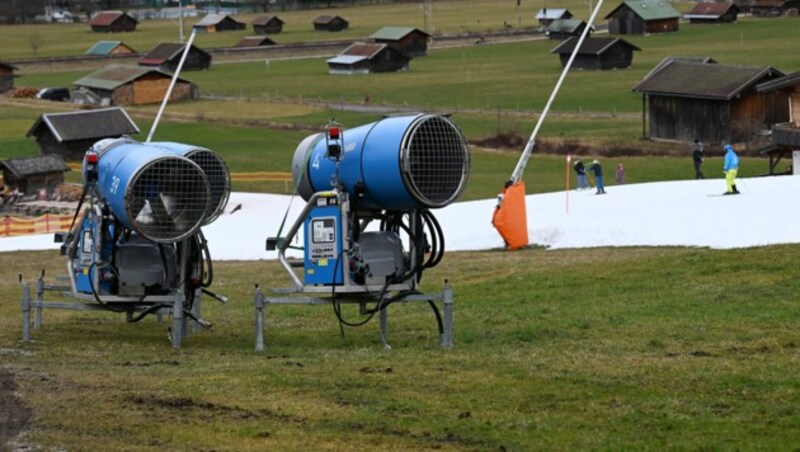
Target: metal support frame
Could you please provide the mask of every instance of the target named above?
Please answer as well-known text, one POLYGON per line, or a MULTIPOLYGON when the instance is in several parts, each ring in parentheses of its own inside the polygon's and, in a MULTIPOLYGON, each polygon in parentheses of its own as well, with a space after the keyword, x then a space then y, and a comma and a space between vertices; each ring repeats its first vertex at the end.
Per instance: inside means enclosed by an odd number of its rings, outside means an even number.
MULTIPOLYGON (((255 317, 255 352, 264 352, 265 309, 272 305, 329 305, 333 302, 331 298, 299 296, 287 297, 266 297, 260 286, 256 286, 254 297, 255 317)), ((395 302, 405 303, 410 302, 440 302, 443 309, 443 331, 440 335, 440 347, 447 349, 453 348, 453 295, 452 288, 449 282, 445 281, 445 285, 442 292, 433 294, 411 293, 404 296, 395 302)), ((379 327, 381 340, 385 348, 391 349, 387 341, 388 335, 388 307, 381 310, 379 314, 379 327)), ((351 304, 364 303, 364 299, 343 299, 336 302, 351 304)))

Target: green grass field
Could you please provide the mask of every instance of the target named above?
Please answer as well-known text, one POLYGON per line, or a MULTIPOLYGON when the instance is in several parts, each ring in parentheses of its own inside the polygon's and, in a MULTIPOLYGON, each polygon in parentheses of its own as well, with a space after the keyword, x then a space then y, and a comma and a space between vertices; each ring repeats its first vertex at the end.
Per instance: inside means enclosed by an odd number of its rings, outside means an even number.
MULTIPOLYGON (((0 264, 15 271, 2 273, 0 294, 0 353, 4 366, 13 370, 24 397, 37 414, 27 440, 41 448, 78 449, 375 449, 516 450, 549 449, 784 449, 800 436, 800 385, 795 375, 800 339, 796 328, 798 280, 793 269, 799 247, 794 245, 722 251, 671 248, 452 253, 425 280, 424 289, 438 291, 444 278, 451 278, 455 292, 455 346, 450 352, 439 349, 434 318, 427 306, 410 304, 390 309, 389 334, 392 352, 381 349, 376 323, 346 331, 344 340, 328 307, 273 307, 267 311, 266 353, 254 353, 252 284, 282 288, 290 283, 275 262, 217 263, 216 290, 232 297, 228 306, 205 302, 205 316, 215 322, 215 330, 189 338, 180 351, 172 351, 163 325, 150 319, 127 325, 119 314, 45 311, 44 329, 34 331, 35 343, 20 344, 18 271, 31 279, 44 267, 53 276, 63 268, 52 252, 1 254, 0 264)), ((356 310, 344 310, 349 319, 357 318, 356 310)))

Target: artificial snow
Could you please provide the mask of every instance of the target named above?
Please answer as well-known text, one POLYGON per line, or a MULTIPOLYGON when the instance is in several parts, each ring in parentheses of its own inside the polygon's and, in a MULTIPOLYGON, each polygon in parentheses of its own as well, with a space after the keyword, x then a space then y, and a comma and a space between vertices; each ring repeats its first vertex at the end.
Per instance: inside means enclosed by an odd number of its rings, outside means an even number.
MULTIPOLYGON (((794 196, 800 192, 800 176, 736 179, 741 195, 721 196, 725 189, 724 179, 714 179, 606 186, 606 195, 595 195, 593 190, 546 193, 526 196, 530 244, 554 249, 598 247, 645 246, 685 246, 719 248, 736 248, 800 242, 800 203, 794 196)), ((306 203, 300 198, 284 195, 232 193, 225 213, 204 230, 214 260, 249 260, 276 259, 276 252, 265 250, 266 238, 278 235, 287 207, 292 203, 281 235, 286 235, 306 203)), ((448 251, 503 248, 503 241, 490 222, 497 200, 491 199, 456 203, 434 212, 442 226, 448 251)), ((59 247, 50 234, 0 239, 0 251, 55 249, 59 247)))

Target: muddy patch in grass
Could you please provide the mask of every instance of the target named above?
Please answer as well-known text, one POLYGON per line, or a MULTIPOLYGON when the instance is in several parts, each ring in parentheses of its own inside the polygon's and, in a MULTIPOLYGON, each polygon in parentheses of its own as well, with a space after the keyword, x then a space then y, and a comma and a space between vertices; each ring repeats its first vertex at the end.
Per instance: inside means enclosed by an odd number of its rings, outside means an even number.
POLYGON ((33 416, 33 411, 20 398, 17 393, 18 389, 14 377, 13 373, 5 369, 0 368, 0 450, 5 450, 9 442, 15 438, 28 424, 31 420, 33 416))

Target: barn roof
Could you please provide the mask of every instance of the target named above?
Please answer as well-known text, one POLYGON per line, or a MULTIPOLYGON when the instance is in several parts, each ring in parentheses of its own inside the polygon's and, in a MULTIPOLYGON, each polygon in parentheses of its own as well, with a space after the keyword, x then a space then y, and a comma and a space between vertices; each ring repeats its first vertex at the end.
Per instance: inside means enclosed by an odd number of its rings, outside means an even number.
POLYGON ((794 86, 800 86, 800 71, 796 71, 774 80, 762 83, 756 86, 759 92, 768 92, 794 86))
POLYGON ((255 25, 259 26, 268 24, 272 21, 275 20, 281 23, 281 24, 286 23, 275 15, 263 15, 254 19, 251 23, 251 25, 255 25))
POLYGON ((83 110, 59 113, 41 114, 28 132, 26 136, 39 135, 44 129, 49 130, 59 143, 71 141, 126 135, 141 132, 137 126, 124 109, 116 107, 92 110, 83 110))
POLYGON ((776 8, 783 7, 787 3, 786 0, 755 0, 751 5, 751 7, 760 8, 776 8))
POLYGON ((271 38, 263 36, 246 36, 234 46, 237 47, 255 47, 267 45, 275 45, 276 43, 271 38))
POLYGON ((359 56, 371 58, 387 47, 387 44, 355 42, 342 51, 338 56, 359 56))
POLYGON ((374 33, 370 37, 371 39, 391 41, 398 41, 410 34, 416 32, 428 37, 430 36, 429 34, 416 28, 408 27, 386 26, 374 33))
MULTIPOLYGON (((137 62, 140 64, 147 65, 153 65, 157 66, 165 63, 179 56, 185 47, 184 44, 176 43, 161 43, 157 46, 141 59, 137 62)), ((210 56, 206 51, 192 44, 191 49, 210 56)))
POLYGON ((557 19, 552 22, 548 27, 548 32, 565 33, 573 33, 577 31, 581 26, 586 24, 585 21, 573 19, 557 19))
POLYGON ((18 70, 18 68, 17 67, 7 63, 0 62, 0 67, 2 67, 13 71, 14 70, 18 70))
POLYGON ((535 17, 537 19, 553 20, 562 18, 566 15, 573 16, 566 8, 544 8, 538 12, 535 17))
POLYGON ((86 51, 85 55, 107 55, 111 53, 114 49, 121 45, 127 46, 121 41, 107 41, 101 40, 94 44, 90 49, 86 51))
POLYGON ((689 19, 717 19, 725 14, 733 8, 738 12, 739 8, 732 3, 724 1, 713 1, 715 2, 696 3, 694 7, 688 12, 684 14, 684 18, 689 19))
POLYGON ((231 20, 238 23, 236 20, 228 15, 222 14, 208 14, 202 19, 200 21, 193 25, 193 27, 202 27, 215 26, 229 18, 231 20))
POLYGON ((782 76, 783 73, 769 66, 742 66, 711 64, 673 60, 634 86, 631 90, 649 94, 673 95, 679 97, 702 98, 707 99, 730 100, 767 77, 774 76, 782 76))
MULTIPOLYGON (((586 37, 578 52, 579 55, 601 55, 616 45, 623 45, 631 48, 636 51, 642 50, 634 45, 620 38, 602 38, 586 37)), ((563 42, 550 52, 552 53, 565 54, 572 53, 579 39, 573 36, 563 42)))
POLYGON ((314 24, 328 24, 332 22, 336 19, 338 19, 346 22, 346 20, 341 17, 337 15, 333 16, 329 15, 321 15, 317 17, 311 22, 314 24))
POLYGON ((368 59, 368 57, 361 55, 339 55, 337 56, 326 60, 326 63, 331 64, 338 64, 351 65, 368 59))
POLYGON ((94 26, 110 26, 119 19, 124 16, 128 17, 132 20, 136 21, 137 20, 123 12, 117 11, 103 11, 94 16, 89 22, 89 25, 94 26))
POLYGON ((667 56, 660 61, 644 78, 647 78, 661 70, 664 66, 674 61, 688 62, 692 62, 706 64, 717 64, 717 61, 711 57, 707 56, 667 56))
POLYGON ((680 17, 680 13, 664 0, 625 0, 604 18, 609 19, 620 9, 625 6, 629 8, 638 16, 645 21, 678 18, 680 17))
MULTIPOLYGON (((133 81, 147 74, 158 74, 168 78, 172 78, 172 75, 156 68, 148 67, 113 65, 108 65, 74 82, 73 85, 106 90, 112 90, 118 87, 133 81)), ((182 78, 178 78, 179 81, 188 83, 188 81, 182 78)))
POLYGON ((35 157, 11 159, 0 161, 0 165, 4 167, 18 178, 37 174, 48 173, 58 171, 63 172, 70 171, 69 167, 60 156, 51 154, 35 157))

